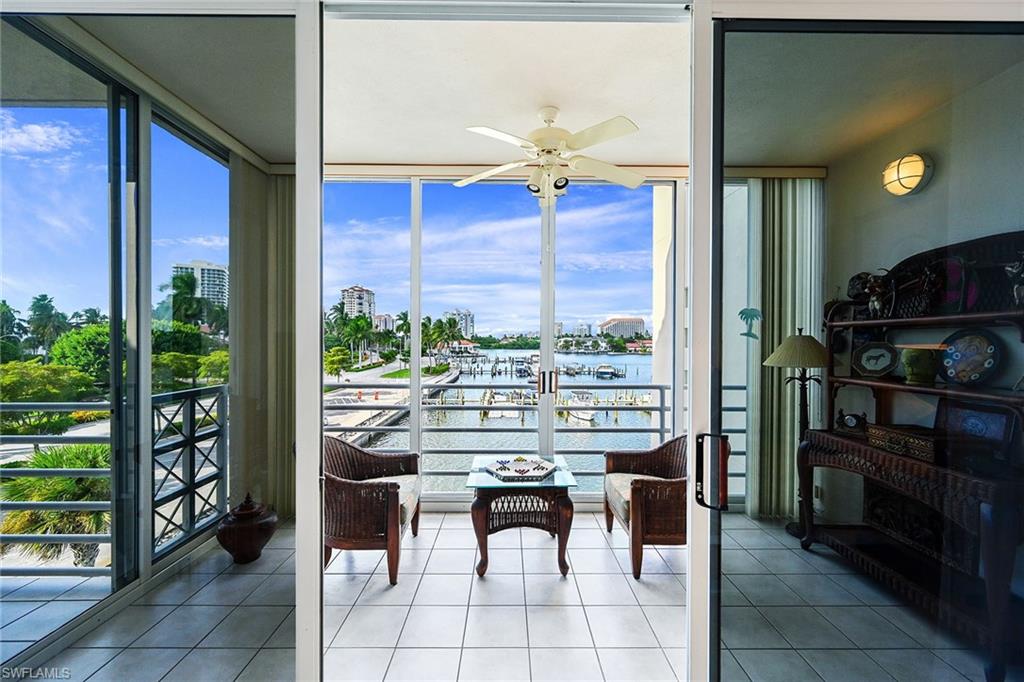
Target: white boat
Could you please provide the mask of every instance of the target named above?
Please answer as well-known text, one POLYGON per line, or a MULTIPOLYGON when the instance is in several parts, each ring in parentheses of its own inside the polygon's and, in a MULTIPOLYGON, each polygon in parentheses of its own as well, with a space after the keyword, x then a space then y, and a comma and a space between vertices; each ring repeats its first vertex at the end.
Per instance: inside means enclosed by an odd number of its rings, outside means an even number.
POLYGON ((618 374, 613 366, 609 364, 601 364, 595 369, 594 374, 595 378, 600 379, 614 379, 618 374))
POLYGON ((491 395, 486 412, 486 417, 492 419, 519 418, 522 414, 516 410, 501 409, 502 407, 515 404, 512 398, 509 394, 494 391, 491 395))
POLYGON ((583 423, 593 423, 596 419, 596 412, 591 409, 587 409, 595 404, 593 393, 589 391, 576 389, 571 391, 572 398, 567 405, 566 417, 568 421, 573 421, 583 423))

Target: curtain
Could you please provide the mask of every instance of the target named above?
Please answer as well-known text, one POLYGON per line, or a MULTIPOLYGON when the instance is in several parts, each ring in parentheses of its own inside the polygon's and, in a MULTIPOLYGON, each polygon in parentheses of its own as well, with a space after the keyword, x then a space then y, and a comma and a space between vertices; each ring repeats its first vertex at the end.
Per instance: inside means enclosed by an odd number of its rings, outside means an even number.
POLYGON ((293 518, 295 511, 295 459, 294 455, 295 423, 294 341, 295 337, 294 311, 295 175, 270 175, 270 190, 268 194, 268 259, 271 264, 268 285, 268 347, 269 357, 268 380, 268 436, 267 499, 275 508, 281 518, 293 518))
MULTIPOLYGON (((762 363, 787 337, 800 329, 821 339, 824 278, 823 219, 823 184, 821 180, 769 178, 761 182, 760 307, 763 316, 759 359, 762 363)), ((798 422, 799 404, 796 386, 783 383, 792 370, 762 367, 758 362, 759 389, 756 401, 756 438, 752 443, 756 491, 754 514, 769 518, 794 518, 797 511, 796 451, 799 444, 798 422)), ((812 426, 820 422, 820 390, 811 384, 812 426)))
POLYGON ((231 178, 230 289, 229 323, 231 363, 229 397, 229 495, 232 506, 239 503, 247 494, 276 510, 281 518, 293 518, 295 501, 294 418, 294 278, 295 188, 294 175, 268 175, 235 154, 230 159, 231 178))

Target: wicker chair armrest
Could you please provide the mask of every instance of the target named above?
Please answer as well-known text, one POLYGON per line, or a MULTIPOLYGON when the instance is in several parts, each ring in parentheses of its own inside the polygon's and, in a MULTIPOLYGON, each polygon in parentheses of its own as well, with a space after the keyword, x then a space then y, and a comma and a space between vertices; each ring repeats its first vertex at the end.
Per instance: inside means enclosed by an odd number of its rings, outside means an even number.
POLYGON ((340 478, 329 473, 324 474, 324 534, 331 537, 349 539, 365 539, 385 537, 390 507, 394 506, 396 516, 399 503, 399 484, 395 482, 375 481, 357 481, 340 478))
POLYGON ((625 473, 656 476, 664 478, 671 478, 678 473, 672 465, 672 461, 658 456, 658 448, 652 450, 634 451, 610 451, 605 453, 606 473, 625 473))
POLYGON ((355 481, 390 476, 418 474, 419 453, 381 453, 373 452, 336 438, 324 436, 324 465, 325 471, 341 478, 355 481))
POLYGON ((410 452, 404 453, 386 453, 366 452, 360 464, 362 471, 368 473, 367 478, 377 478, 385 476, 393 476, 419 474, 419 453, 410 452))
POLYGON ((666 480, 634 479, 631 483, 631 513, 637 515, 638 519, 631 519, 631 524, 639 520, 646 534, 667 536, 685 534, 686 528, 687 478, 675 478, 666 480))

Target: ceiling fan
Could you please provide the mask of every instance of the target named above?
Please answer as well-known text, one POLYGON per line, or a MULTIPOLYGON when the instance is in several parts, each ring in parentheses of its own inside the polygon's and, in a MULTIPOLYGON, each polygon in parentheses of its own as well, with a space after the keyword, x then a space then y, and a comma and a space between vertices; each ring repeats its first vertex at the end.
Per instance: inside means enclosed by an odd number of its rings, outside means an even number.
POLYGON ((569 181, 563 167, 633 189, 645 182, 644 175, 577 153, 592 146, 636 132, 640 129, 628 118, 620 115, 574 133, 554 125, 559 112, 558 107, 546 106, 539 109, 538 116, 545 125, 522 137, 485 126, 471 126, 467 130, 518 146, 527 158, 492 168, 454 183, 457 188, 512 170, 536 164, 527 183, 527 189, 544 203, 565 194, 569 181))

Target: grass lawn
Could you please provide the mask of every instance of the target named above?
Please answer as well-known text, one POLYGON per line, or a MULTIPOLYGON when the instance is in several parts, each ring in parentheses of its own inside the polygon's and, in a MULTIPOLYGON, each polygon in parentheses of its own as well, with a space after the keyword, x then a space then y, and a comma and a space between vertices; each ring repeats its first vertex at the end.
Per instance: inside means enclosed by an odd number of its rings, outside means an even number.
MULTIPOLYGON (((421 367, 421 376, 434 376, 443 374, 449 370, 449 364, 444 364, 434 367, 421 367)), ((405 379, 410 378, 411 372, 410 368, 406 368, 382 374, 380 378, 392 379, 405 379)))

